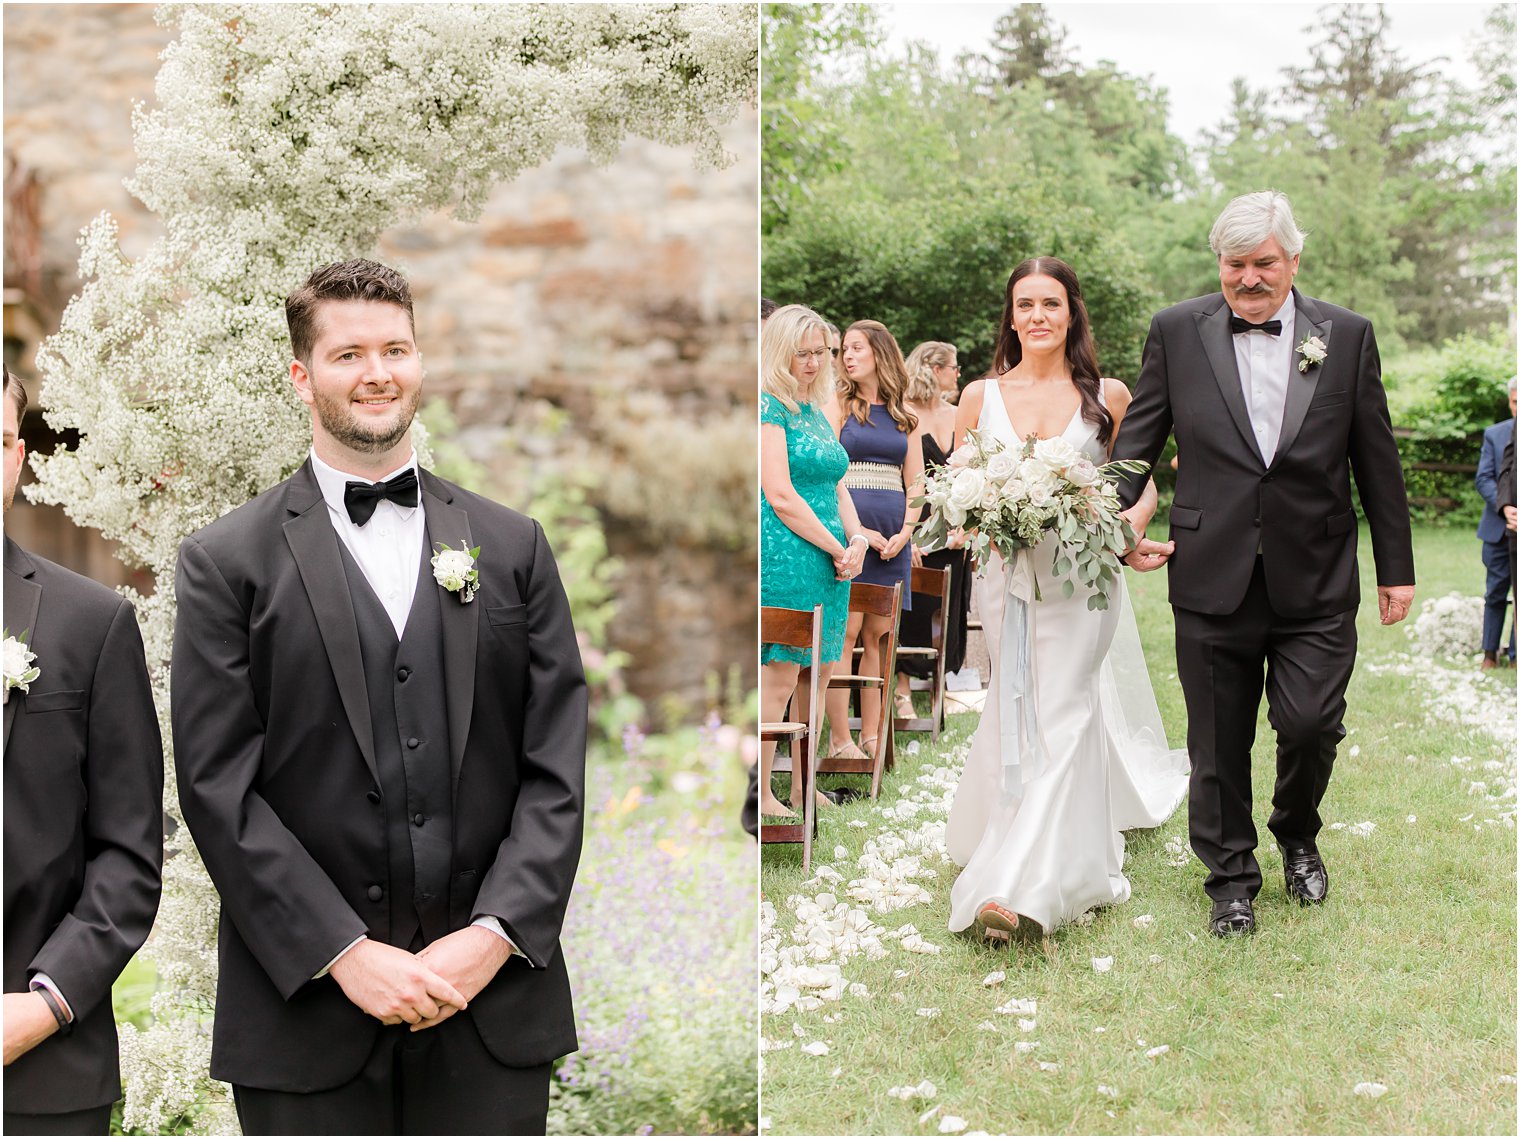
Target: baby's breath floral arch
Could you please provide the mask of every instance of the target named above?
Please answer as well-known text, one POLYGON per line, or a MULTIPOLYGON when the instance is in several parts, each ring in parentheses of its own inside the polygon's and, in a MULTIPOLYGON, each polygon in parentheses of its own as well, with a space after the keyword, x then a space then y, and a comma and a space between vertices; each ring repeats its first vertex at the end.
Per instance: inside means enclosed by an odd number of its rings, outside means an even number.
MULTIPOLYGON (((152 597, 136 597, 168 744, 168 660, 173 632, 173 570, 179 539, 289 475, 308 447, 307 413, 289 388, 282 298, 318 264, 370 254, 384 229, 440 207, 473 220, 493 186, 548 160, 561 145, 583 146, 595 160, 609 161, 628 135, 695 147, 701 163, 726 162, 717 131, 756 91, 756 30, 731 7, 694 5, 164 5, 156 18, 179 29, 156 79, 157 108, 133 113, 138 169, 129 187, 162 222, 163 235, 136 261, 122 254, 113 220, 103 213, 81 235, 83 288, 37 355, 48 422, 80 433, 77 447, 34 459, 33 501, 61 504, 75 521, 120 541, 124 561, 153 571, 158 585, 152 597)), ((173 822, 162 909, 147 951, 160 974, 151 1028, 122 1027, 126 1126, 157 1133, 188 1114, 194 1131, 236 1131, 226 1091, 206 1077, 216 970, 217 897, 180 816, 170 763, 164 805, 173 822)))

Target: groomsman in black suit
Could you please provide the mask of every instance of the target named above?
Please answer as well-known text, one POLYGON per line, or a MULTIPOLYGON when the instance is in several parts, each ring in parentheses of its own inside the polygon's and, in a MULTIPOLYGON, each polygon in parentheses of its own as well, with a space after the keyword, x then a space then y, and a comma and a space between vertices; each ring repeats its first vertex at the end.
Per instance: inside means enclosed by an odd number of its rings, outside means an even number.
MULTIPOLYGON (((1132 402, 1115 443, 1112 458, 1156 461, 1170 432, 1176 434, 1180 461, 1167 544, 1142 539, 1129 564, 1144 571, 1168 564, 1179 674, 1188 712, 1190 838, 1208 872, 1204 887, 1212 902, 1208 928, 1218 936, 1255 930, 1254 900, 1261 886, 1253 819, 1250 759, 1263 685, 1277 742, 1277 777, 1269 826, 1283 854, 1286 893, 1305 905, 1324 902, 1330 880, 1316 841, 1322 825, 1319 810, 1343 730, 1344 696, 1355 660, 1359 583, 1356 553, 1358 522, 1350 494, 1353 475, 1370 528, 1381 623, 1394 624, 1407 616, 1414 594, 1414 566, 1406 495, 1371 322, 1349 310, 1305 296, 1292 287, 1304 241, 1285 195, 1266 190, 1236 198, 1222 211, 1210 234, 1223 290, 1167 308, 1153 318, 1132 402)), ((1131 508, 1146 483, 1144 474, 1126 480, 1120 502, 1131 508)))
MULTIPOLYGON (((8 535, 4 542, 4 629, 19 645, 7 644, 4 725, 4 1131, 8 1134, 107 1134, 112 1105, 120 1095, 117 1037, 110 997, 112 984, 148 935, 158 906, 162 855, 163 753, 140 633, 132 606, 113 591, 22 549, 8 535)), ((21 383, 4 371, 4 510, 8 514, 25 457, 18 431, 28 398, 21 383)))
POLYGON ((320 268, 286 300, 295 392, 311 409, 313 452, 292 477, 186 539, 180 550, 173 676, 174 743, 183 813, 221 896, 220 975, 210 1074, 231 1083, 245 1133, 543 1134, 552 1060, 577 1048, 569 984, 558 938, 581 848, 586 708, 585 681, 567 600, 543 532, 535 521, 418 469, 410 431, 423 380, 408 284, 396 271, 362 259, 320 268))

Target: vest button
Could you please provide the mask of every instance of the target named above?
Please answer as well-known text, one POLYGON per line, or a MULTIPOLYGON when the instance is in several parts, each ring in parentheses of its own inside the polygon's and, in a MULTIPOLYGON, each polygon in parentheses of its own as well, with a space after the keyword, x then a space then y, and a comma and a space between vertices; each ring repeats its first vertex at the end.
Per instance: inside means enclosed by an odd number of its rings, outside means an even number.
POLYGON ((378 791, 372 789, 366 793, 366 797, 369 802, 373 804, 379 804, 381 801, 381 796, 378 791))
POLYGON ((398 681, 405 682, 408 678, 410 674, 410 670, 404 667, 397 670, 397 677, 398 681))
POLYGON ((425 818, 423 814, 419 812, 413 816, 412 822, 417 826, 420 827, 425 823, 425 818))
POLYGON ((420 741, 415 737, 409 737, 406 742, 409 749, 416 749, 419 745, 420 741))
POLYGON ((383 896, 383 890, 381 886, 377 885, 371 885, 367 891, 367 896, 370 901, 377 902, 381 900, 383 896))

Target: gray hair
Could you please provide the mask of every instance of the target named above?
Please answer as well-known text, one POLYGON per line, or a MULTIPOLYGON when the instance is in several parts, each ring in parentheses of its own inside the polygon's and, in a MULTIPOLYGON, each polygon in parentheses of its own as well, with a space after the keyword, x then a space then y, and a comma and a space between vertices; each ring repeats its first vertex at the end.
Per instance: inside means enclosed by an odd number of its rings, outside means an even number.
POLYGON ((1231 200, 1217 218, 1209 234, 1210 247, 1217 257, 1245 254, 1254 249, 1269 238, 1276 238, 1287 257, 1297 256, 1303 248, 1305 235, 1295 224, 1290 202, 1284 194, 1270 189, 1239 196, 1231 200))
POLYGON ((1507 390, 1510 395, 1514 395, 1517 389, 1517 382, 1520 382, 1520 376, 1514 376, 1509 379, 1507 386, 1507 390))

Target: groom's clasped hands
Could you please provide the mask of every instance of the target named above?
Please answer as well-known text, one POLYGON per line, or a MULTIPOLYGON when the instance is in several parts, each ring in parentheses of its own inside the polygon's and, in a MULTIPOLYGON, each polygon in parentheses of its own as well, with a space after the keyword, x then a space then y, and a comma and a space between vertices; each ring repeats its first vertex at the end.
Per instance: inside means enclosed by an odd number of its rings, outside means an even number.
POLYGON ((330 973, 352 1003, 387 1026, 407 1022, 413 1032, 435 1026, 464 1008, 484 988, 511 953, 509 944, 489 930, 471 925, 436 940, 416 954, 369 938, 359 942, 332 966, 330 973))

